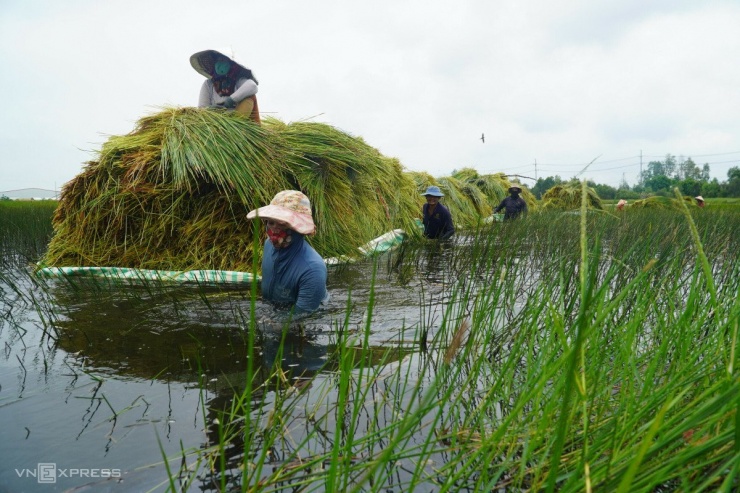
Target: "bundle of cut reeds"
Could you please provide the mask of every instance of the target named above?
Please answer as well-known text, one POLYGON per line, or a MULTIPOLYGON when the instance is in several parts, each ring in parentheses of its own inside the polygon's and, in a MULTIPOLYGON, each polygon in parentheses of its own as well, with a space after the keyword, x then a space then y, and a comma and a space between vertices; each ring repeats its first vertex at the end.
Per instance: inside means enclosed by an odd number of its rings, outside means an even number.
MULTIPOLYGON (((421 194, 430 185, 438 185, 445 196, 442 201, 450 210, 456 225, 465 228, 474 228, 480 224, 481 220, 491 215, 493 210, 508 194, 509 187, 520 184, 509 181, 503 173, 480 175, 474 168, 463 168, 446 177, 435 178, 428 173, 420 172, 410 172, 421 194)), ((527 203, 530 210, 537 209, 536 199, 530 191, 522 186, 522 196, 527 203)), ((419 204, 425 203, 422 196, 419 204)))
POLYGON ((416 199, 414 183, 397 161, 384 156, 366 143, 328 125, 315 123, 286 124, 268 117, 260 126, 237 114, 189 108, 171 109, 143 118, 129 135, 112 137, 101 148, 98 160, 87 163, 82 173, 65 185, 54 219, 55 233, 42 264, 53 266, 112 266, 175 270, 202 269, 251 270, 253 251, 253 225, 246 218, 247 211, 268 204, 276 192, 285 189, 300 189, 310 197, 318 233, 308 239, 324 257, 356 254, 358 246, 396 227, 415 232, 416 199))
MULTIPOLYGON (((647 197, 647 198, 634 201, 629 207, 631 209, 655 209, 674 210, 679 211, 683 209, 681 203, 677 198, 660 196, 647 197)), ((683 202, 690 207, 698 207, 693 199, 688 196, 683 196, 683 202)))
POLYGON ((261 250, 253 252, 253 223, 245 218, 249 211, 267 204, 279 190, 299 189, 311 199, 317 233, 308 240, 323 257, 357 256, 359 246, 398 227, 413 235, 419 234, 416 219, 421 216, 422 194, 428 185, 440 185, 457 225, 475 227, 505 195, 510 184, 503 175, 480 176, 471 168, 454 176, 436 179, 426 173, 406 172, 397 159, 386 157, 361 139, 326 124, 307 122, 287 123, 267 117, 260 126, 239 114, 192 108, 168 108, 140 120, 131 134, 111 137, 101 148, 97 160, 88 162, 81 173, 65 185, 53 220, 55 232, 42 264, 49 266, 110 266, 170 270, 212 269, 250 271, 255 255, 259 264, 261 250))
MULTIPOLYGON (((542 208, 546 210, 575 210, 581 208, 582 192, 581 182, 575 181, 556 185, 545 192, 542 197, 542 208)), ((603 210, 602 201, 594 189, 590 187, 586 187, 587 199, 587 208, 603 210)))

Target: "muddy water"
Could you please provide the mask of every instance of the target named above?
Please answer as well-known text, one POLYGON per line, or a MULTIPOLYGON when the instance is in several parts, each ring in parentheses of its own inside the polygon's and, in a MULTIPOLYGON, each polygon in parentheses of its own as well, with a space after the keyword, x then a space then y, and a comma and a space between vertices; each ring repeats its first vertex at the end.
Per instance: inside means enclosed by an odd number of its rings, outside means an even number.
MULTIPOLYGON (((168 486, 162 455, 177 456, 181 450, 199 450, 209 442, 205 424, 213 419, 213 409, 223 409, 242 387, 248 359, 266 375, 280 350, 282 313, 257 299, 255 313, 255 353, 248 354, 246 341, 250 322, 250 288, 225 290, 212 288, 149 286, 118 286, 100 282, 55 280, 38 286, 27 272, 17 272, 1 277, 0 345, 0 491, 80 491, 89 487, 95 491, 164 491, 168 486)), ((375 262, 365 261, 331 270, 328 282, 332 298, 324 309, 290 328, 283 345, 280 365, 290 378, 314 375, 331 369, 331 352, 338 328, 348 320, 348 329, 360 333, 369 325, 371 346, 383 347, 405 340, 413 348, 420 329, 434 331, 450 298, 451 273, 444 258, 450 251, 436 246, 408 261, 401 250, 384 255, 375 262), (370 322, 368 316, 371 297, 375 299, 370 322)))

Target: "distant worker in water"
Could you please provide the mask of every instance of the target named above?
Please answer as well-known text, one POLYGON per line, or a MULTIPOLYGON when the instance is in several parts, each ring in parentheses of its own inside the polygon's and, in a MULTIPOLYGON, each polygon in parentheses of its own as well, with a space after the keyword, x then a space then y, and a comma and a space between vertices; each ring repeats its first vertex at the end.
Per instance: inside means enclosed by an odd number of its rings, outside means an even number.
POLYGON ((423 205, 422 211, 424 230, 424 236, 431 239, 438 239, 443 240, 451 237, 455 231, 450 212, 444 205, 440 203, 440 198, 444 196, 439 187, 430 185, 422 195, 426 198, 427 203, 423 205))
POLYGON ((700 195, 699 195, 695 197, 696 202, 698 207, 702 208, 705 206, 705 202, 702 196, 700 195))
POLYGON ((314 311, 329 297, 326 286, 327 270, 324 260, 305 240, 305 236, 315 234, 315 226, 312 218, 310 202, 307 196, 297 190, 284 190, 275 195, 269 205, 250 211, 247 216, 248 219, 260 218, 266 227, 267 239, 264 244, 261 285, 262 295, 265 300, 294 307, 294 316, 299 317, 314 311))
POLYGON ((517 186, 512 186, 507 190, 511 195, 505 198, 492 212, 497 213, 503 209, 504 209, 504 220, 510 220, 525 216, 528 211, 526 202, 520 196, 522 189, 517 186))
POLYGON ((190 58, 190 63, 196 71, 207 78, 201 87, 198 106, 202 108, 222 108, 232 110, 246 115, 259 124, 260 118, 256 95, 258 88, 258 82, 251 70, 234 60, 233 56, 228 56, 216 50, 206 50, 193 54, 190 58))

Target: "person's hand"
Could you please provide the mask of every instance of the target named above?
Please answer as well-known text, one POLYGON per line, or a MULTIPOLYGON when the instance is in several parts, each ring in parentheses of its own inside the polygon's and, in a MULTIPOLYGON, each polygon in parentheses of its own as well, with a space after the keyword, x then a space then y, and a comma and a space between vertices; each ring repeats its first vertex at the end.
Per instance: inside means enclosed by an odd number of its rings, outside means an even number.
POLYGON ((226 97, 223 103, 223 107, 228 108, 233 108, 236 106, 236 102, 230 97, 226 97))

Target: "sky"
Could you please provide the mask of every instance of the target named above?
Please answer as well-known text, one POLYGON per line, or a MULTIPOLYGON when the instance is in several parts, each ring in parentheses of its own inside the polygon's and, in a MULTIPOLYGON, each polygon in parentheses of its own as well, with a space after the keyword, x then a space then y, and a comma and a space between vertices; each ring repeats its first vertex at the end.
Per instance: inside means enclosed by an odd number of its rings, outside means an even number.
POLYGON ((196 106, 203 78, 189 65, 190 54, 206 49, 230 48, 241 63, 252 69, 260 84, 258 98, 261 114, 289 122, 306 120, 326 123, 362 139, 388 157, 397 157, 405 168, 442 177, 467 166, 482 174, 499 172, 520 176, 525 186, 547 176, 579 177, 614 186, 636 183, 642 167, 669 154, 710 166, 711 176, 724 182, 730 167, 740 165, 740 1, 736 0, 454 0, 375 0, 371 2, 283 0, 232 2, 220 10, 201 0, 0 0, 0 93, 7 97, 0 115, 0 191, 34 187, 56 190, 80 173, 110 136, 131 133, 137 121, 166 107, 196 106))

